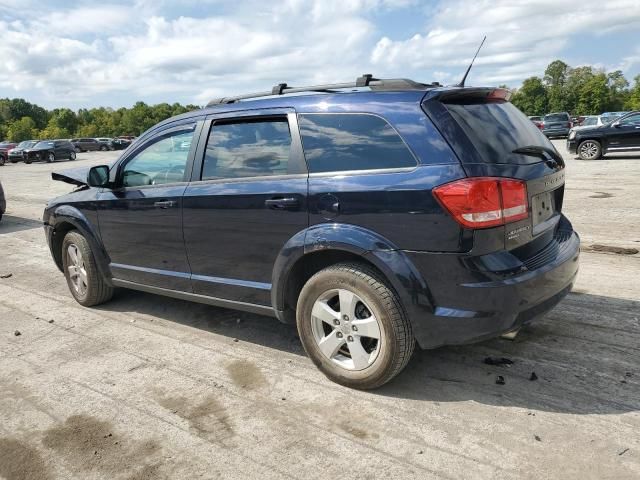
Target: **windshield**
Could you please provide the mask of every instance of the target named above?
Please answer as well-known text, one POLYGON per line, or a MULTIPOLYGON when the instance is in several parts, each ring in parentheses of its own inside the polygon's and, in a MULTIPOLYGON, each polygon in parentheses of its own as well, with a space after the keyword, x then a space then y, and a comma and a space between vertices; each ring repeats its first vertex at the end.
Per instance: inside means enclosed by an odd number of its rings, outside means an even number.
POLYGON ((38 142, 35 146, 37 148, 48 148, 53 147, 54 144, 53 141, 40 141, 42 142, 38 142))
POLYGON ((26 148, 31 147, 37 143, 38 142, 32 141, 23 141, 18 144, 19 149, 20 148, 26 148))
POLYGON ((553 147, 540 130, 519 110, 511 102, 503 102, 475 103, 445 103, 446 107, 471 141, 484 161, 488 163, 518 163, 525 164, 537 162, 541 159, 535 156, 514 154, 514 150, 524 147, 543 147, 548 149, 553 147))
POLYGON ((547 122, 553 122, 555 121, 560 122, 565 121, 565 122, 569 120, 568 116, 565 114, 549 114, 544 117, 544 121, 547 122))

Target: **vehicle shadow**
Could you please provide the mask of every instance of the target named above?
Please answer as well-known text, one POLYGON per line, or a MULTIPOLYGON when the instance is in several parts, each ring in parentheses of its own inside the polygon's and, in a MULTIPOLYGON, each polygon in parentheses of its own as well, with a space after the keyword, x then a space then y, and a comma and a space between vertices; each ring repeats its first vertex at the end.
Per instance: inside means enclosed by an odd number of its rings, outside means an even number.
POLYGON ((0 223, 0 235, 38 228, 43 228, 43 223, 41 221, 20 217, 4 214, 0 223))
MULTIPOLYGON (((546 411, 577 414, 612 414, 640 410, 640 302, 586 294, 572 293, 555 309, 538 322, 523 328, 514 341, 495 339, 472 345, 445 347, 427 351, 417 350, 406 369, 394 380, 370 394, 429 402, 475 402, 487 405, 513 407, 536 411, 546 411), (487 357, 506 358, 512 361, 512 365, 494 366, 484 363, 487 357), (498 376, 503 376, 504 385, 496 384, 498 376), (537 379, 531 380, 533 371, 537 379)), ((106 310, 135 311, 217 334, 304 356, 294 325, 282 325, 276 319, 130 291, 120 291, 114 301, 102 307, 106 310)))

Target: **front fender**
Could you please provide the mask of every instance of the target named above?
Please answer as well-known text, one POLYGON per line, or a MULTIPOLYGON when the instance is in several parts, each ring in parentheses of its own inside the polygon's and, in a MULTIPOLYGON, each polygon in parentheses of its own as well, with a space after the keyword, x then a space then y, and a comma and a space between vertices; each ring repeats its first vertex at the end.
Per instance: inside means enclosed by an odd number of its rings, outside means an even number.
MULTIPOLYGON (((45 227, 48 227, 48 242, 53 256, 59 269, 61 269, 61 257, 57 256, 54 250, 54 237, 57 235, 64 235, 69 229, 76 229, 86 238, 91 248, 98 268, 101 274, 109 283, 112 276, 109 267, 110 259, 101 241, 96 228, 79 209, 70 205, 60 205, 49 210, 44 214, 45 227)), ((62 237, 58 240, 62 243, 62 237)))
POLYGON ((427 284, 409 258, 389 241, 376 233, 359 226, 344 224, 318 224, 298 233, 287 242, 276 259, 272 280, 272 303, 277 312, 282 312, 285 307, 285 292, 288 274, 292 271, 295 264, 305 256, 315 252, 328 250, 348 252, 360 256, 380 270, 397 293, 411 321, 425 314, 433 312, 433 303, 427 284))

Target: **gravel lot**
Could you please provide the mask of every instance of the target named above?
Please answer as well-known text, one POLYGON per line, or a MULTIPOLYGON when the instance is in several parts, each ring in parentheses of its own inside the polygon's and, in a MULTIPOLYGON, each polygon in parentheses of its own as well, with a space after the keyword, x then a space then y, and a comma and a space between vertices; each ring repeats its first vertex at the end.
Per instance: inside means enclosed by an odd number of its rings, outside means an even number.
POLYGON ((407 369, 396 380, 375 392, 351 391, 326 380, 304 355, 294 328, 263 317, 129 291, 120 291, 112 302, 95 309, 83 309, 71 298, 64 280, 50 258, 40 220, 45 201, 70 190, 70 185, 51 181, 49 172, 75 166, 105 163, 118 157, 116 152, 81 154, 75 162, 0 166, 0 178, 7 194, 8 212, 0 224, 0 276, 13 275, 0 280, 0 476, 9 480, 74 478, 87 479, 300 478, 523 478, 640 479, 640 256, 592 251, 591 245, 640 249, 640 157, 622 156, 589 163, 567 155, 563 141, 555 141, 567 159, 565 210, 584 241, 580 276, 574 292, 540 322, 523 330, 515 341, 496 339, 476 345, 417 352, 407 369), (483 364, 488 355, 513 359, 511 368, 483 364), (506 385, 495 384, 497 374, 505 377, 506 385), (534 370, 539 380, 528 380, 534 370))

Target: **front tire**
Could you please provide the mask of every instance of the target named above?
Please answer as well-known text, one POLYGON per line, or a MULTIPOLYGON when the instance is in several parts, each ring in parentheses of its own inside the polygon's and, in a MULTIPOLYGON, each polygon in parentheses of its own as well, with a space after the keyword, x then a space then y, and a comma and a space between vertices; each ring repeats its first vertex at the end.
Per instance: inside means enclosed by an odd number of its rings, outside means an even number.
POLYGON ((76 155, 75 151, 71 151, 69 154, 69 160, 73 161, 76 160, 76 155))
POLYGON ((602 155, 602 150, 601 146, 599 142, 594 140, 585 140, 579 144, 578 149, 578 153, 579 157, 583 160, 592 160, 599 159, 602 155))
POLYGON ((415 343, 410 324, 396 294, 379 273, 365 265, 357 263, 335 264, 313 275, 304 286, 299 296, 297 308, 297 327, 304 348, 315 365, 332 381, 348 387, 360 389, 372 389, 382 386, 403 370, 412 355, 415 343))
POLYGON ((62 244, 62 256, 64 273, 70 292, 77 302, 84 306, 89 307, 101 304, 111 299, 114 289, 106 283, 99 271, 89 244, 83 235, 76 231, 70 231, 65 237, 62 244))
POLYGON ((5 157, 0 155, 0 166, 4 166, 5 162, 5 157))
POLYGON ((54 153, 50 152, 49 152, 46 157, 46 161, 49 163, 53 163, 55 161, 55 157, 54 153))

